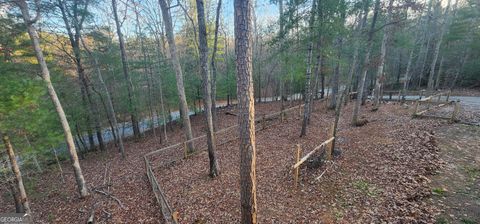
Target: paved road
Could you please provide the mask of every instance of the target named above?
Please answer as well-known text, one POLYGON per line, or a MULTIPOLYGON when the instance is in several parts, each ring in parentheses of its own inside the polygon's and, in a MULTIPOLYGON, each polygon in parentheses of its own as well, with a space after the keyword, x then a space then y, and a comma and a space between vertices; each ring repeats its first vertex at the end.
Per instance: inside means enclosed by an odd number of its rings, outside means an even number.
MULTIPOLYGON (((477 110, 480 111, 480 96, 450 96, 449 100, 455 101, 459 100, 460 101, 462 106, 473 110, 477 110)), ((419 99, 420 96, 416 95, 417 96, 406 96, 405 98, 408 100, 415 100, 419 99)), ((391 100, 397 100, 399 96, 392 96, 391 100)), ((442 101, 446 100, 446 96, 442 96, 440 100, 442 101)), ((384 96, 384 99, 390 99, 390 97, 388 96, 384 96)), ((434 98, 435 101, 438 98, 434 98)))

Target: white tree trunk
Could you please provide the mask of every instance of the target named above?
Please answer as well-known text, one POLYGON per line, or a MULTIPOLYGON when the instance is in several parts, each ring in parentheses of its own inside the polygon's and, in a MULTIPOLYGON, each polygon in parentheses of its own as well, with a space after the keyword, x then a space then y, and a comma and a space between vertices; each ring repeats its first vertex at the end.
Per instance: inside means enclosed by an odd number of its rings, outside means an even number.
POLYGON ((23 0, 17 0, 16 3, 20 8, 24 20, 27 27, 28 33, 32 42, 36 57, 41 69, 42 77, 47 87, 49 95, 55 107, 56 111, 58 115, 64 131, 65 138, 70 155, 79 193, 82 198, 89 195, 87 187, 82 172, 76 150, 73 138, 69 124, 62 106, 60 102, 50 79, 50 75, 39 41, 39 37, 35 27, 33 25, 33 21, 31 21, 30 17, 27 3, 23 0))

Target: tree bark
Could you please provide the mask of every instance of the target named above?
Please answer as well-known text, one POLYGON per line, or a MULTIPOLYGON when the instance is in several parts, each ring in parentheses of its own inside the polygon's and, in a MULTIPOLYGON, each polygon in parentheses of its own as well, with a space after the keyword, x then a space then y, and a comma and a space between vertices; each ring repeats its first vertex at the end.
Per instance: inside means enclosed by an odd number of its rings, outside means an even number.
MULTIPOLYGON (((380 91, 383 84, 384 74, 384 69, 385 59, 387 48, 387 44, 389 40, 390 36, 390 29, 387 24, 387 26, 385 26, 382 40, 381 45, 380 56, 378 64, 375 83, 374 98, 374 105, 373 110, 378 109, 381 95, 380 96, 380 91)), ((387 11, 387 15, 386 24, 390 23, 391 19, 393 0, 389 0, 388 8, 387 11)))
POLYGON ((112 132, 114 131, 115 132, 117 137, 115 138, 118 142, 119 150, 121 154, 123 159, 125 159, 125 153, 122 136, 119 134, 120 132, 113 104, 111 95, 105 82, 102 75, 98 61, 98 60, 93 54, 91 51, 82 40, 83 45, 85 49, 91 58, 93 62, 98 78, 102 87, 103 88, 106 95, 108 112, 113 127, 112 132))
POLYGON ((31 214, 30 206, 24 186, 21 172, 17 163, 17 162, 14 151, 9 138, 6 134, 7 133, 0 133, 2 137, 4 145, 6 149, 7 154, 9 158, 12 171, 15 177, 15 182, 20 195, 21 205, 22 203, 23 208, 27 214, 31 214))
POLYGON ((367 16, 368 12, 364 11, 363 16, 359 16, 357 29, 354 34, 353 37, 353 44, 354 50, 352 58, 351 67, 350 65, 347 82, 345 89, 347 90, 345 98, 344 96, 345 104, 346 105, 348 101, 347 97, 348 97, 350 92, 353 92, 353 87, 352 89, 353 83, 353 79, 355 72, 357 64, 358 57, 360 45, 360 35, 363 29, 364 23, 362 18, 367 16))
POLYGON ((156 35, 155 34, 155 39, 157 47, 156 52, 156 58, 158 62, 157 64, 156 62, 156 68, 158 71, 158 81, 160 97, 160 103, 162 114, 163 125, 163 129, 165 141, 166 142, 168 143, 167 128, 167 124, 168 122, 166 118, 166 113, 164 101, 163 86, 161 75, 161 72, 159 64, 161 59, 161 55, 162 47, 160 38, 156 35))
POLYGON ((440 83, 442 72, 443 65, 444 61, 444 56, 442 56, 440 62, 437 76, 436 77, 435 85, 435 89, 438 89, 440 87, 440 83))
POLYGON ((212 117, 214 130, 217 130, 217 121, 218 123, 216 104, 216 86, 217 72, 216 61, 215 63, 217 50, 218 40, 218 35, 220 15, 221 8, 222 4, 222 0, 218 0, 218 2, 216 12, 215 22, 214 39, 213 49, 212 53, 211 62, 211 74, 212 82, 211 86, 212 104, 212 117))
MULTIPOLYGON (((177 52, 173 30, 173 28, 169 6, 167 4, 166 0, 159 0, 159 2, 162 13, 167 39, 169 45, 170 55, 171 62, 173 67, 176 74, 176 81, 178 93, 180 101, 180 108, 182 116, 182 120, 184 125, 184 131, 187 141, 193 138, 190 120, 189 116, 189 112, 187 103, 186 98, 184 86, 182 69, 177 55, 177 52)), ((191 141, 187 144, 189 153, 192 153, 194 150, 194 145, 191 141)))
POLYGON ((16 0, 15 2, 19 7, 21 11, 23 18, 35 52, 36 57, 41 69, 43 79, 47 86, 48 92, 51 99, 52 100, 62 125, 67 145, 70 155, 79 192, 81 197, 85 197, 89 195, 86 185, 79 162, 73 138, 71 132, 65 113, 56 93, 54 88, 50 79, 50 75, 42 50, 40 46, 38 34, 35 27, 33 25, 34 21, 31 20, 30 17, 27 3, 23 0, 16 0))
POLYGON ((411 67, 414 55, 414 49, 413 47, 410 51, 409 59, 407 65, 407 66, 404 77, 403 91, 402 96, 402 100, 405 100, 406 91, 407 91, 409 86, 410 76, 411 67))
POLYGON ((203 83, 204 95, 203 97, 205 113, 206 122, 208 127, 207 130, 207 139, 208 153, 210 164, 210 177, 217 177, 220 173, 219 167, 216 155, 216 146, 215 133, 212 116, 212 104, 211 83, 211 79, 209 70, 208 65, 208 51, 207 34, 205 17, 204 4, 204 0, 196 0, 199 37, 199 42, 200 62, 201 72, 203 79, 203 83))
POLYGON ((237 83, 237 93, 239 112, 238 120, 239 126, 239 134, 240 142, 239 146, 240 152, 240 180, 241 218, 241 223, 246 224, 257 224, 256 182, 256 157, 255 134, 255 116, 252 69, 252 13, 253 9, 251 0, 234 0, 234 7, 235 43, 236 61, 237 83))
MULTIPOLYGON (((334 73, 332 79, 332 90, 331 99, 329 107, 331 109, 335 109, 337 104, 337 97, 339 89, 340 68, 341 53, 343 44, 343 40, 340 36, 337 39, 337 59, 336 64, 334 69, 334 73)), ((341 100, 339 103, 341 104, 341 100)))
POLYGON ((357 98, 356 100, 352 118, 352 125, 356 126, 357 125, 359 124, 358 119, 360 109, 360 105, 361 105, 364 93, 364 90, 366 78, 369 66, 370 66, 370 56, 373 46, 373 38, 375 30, 375 26, 379 12, 380 0, 376 0, 375 5, 374 12, 370 29, 368 33, 367 46, 367 51, 365 54, 365 58, 360 80, 359 81, 357 91, 357 98))
POLYGON ((7 180, 6 183, 8 186, 12 197, 15 205, 15 212, 18 213, 25 213, 25 209, 23 208, 22 201, 20 197, 19 193, 12 180, 7 180))
MULTIPOLYGON (((152 121, 151 127, 152 133, 153 131, 154 138, 157 139, 155 124, 155 120, 153 119, 157 116, 154 116, 153 104, 152 95, 152 80, 149 79, 149 72, 147 64, 147 55, 146 51, 145 46, 142 29, 140 22, 139 16, 139 12, 137 8, 137 4, 134 7, 136 22, 136 35, 140 40, 140 44, 142 56, 142 60, 144 76, 144 81, 146 82, 147 86, 147 103, 150 115, 151 123, 152 121)), ((160 139, 161 141, 161 137, 160 135, 160 139)))
POLYGON ((307 51, 306 76, 305 86, 304 111, 302 126, 300 137, 306 136, 307 132, 307 127, 310 114, 310 110, 311 90, 311 80, 312 68, 311 63, 312 65, 313 45, 314 45, 313 38, 313 31, 316 13, 316 6, 317 0, 312 0, 312 8, 310 13, 309 24, 309 39, 307 51))
MULTIPOLYGON (((81 55, 80 44, 81 32, 85 15, 79 15, 78 2, 74 1, 72 8, 73 13, 67 13, 68 9, 64 0, 58 0, 58 6, 60 9, 62 14, 62 18, 65 24, 71 47, 72 47, 74 55, 74 60, 78 77, 80 82, 82 86, 82 99, 85 101, 85 97, 87 102, 83 104, 87 106, 87 121, 90 120, 90 116, 93 116, 97 139, 101 150, 105 150, 100 122, 98 109, 92 97, 88 81, 83 67, 81 55), (70 22, 67 14, 73 17, 70 22)), ((86 1, 83 10, 85 14, 88 6, 88 1, 86 1)), ((95 148, 94 142, 90 140, 90 147, 95 148)), ((87 125, 91 125, 88 121, 87 125)))
POLYGON ((448 2, 448 4, 445 13, 445 17, 440 31, 440 35, 439 38, 435 44, 435 46, 433 54, 433 59, 431 64, 427 87, 429 90, 433 90, 435 85, 434 80, 435 82, 434 76, 435 78, 435 70, 438 57, 440 50, 441 45, 443 38, 444 35, 448 25, 449 25, 449 18, 450 4, 450 0, 448 2))
POLYGON ((424 22, 423 27, 424 36, 422 48, 421 47, 420 52, 424 52, 423 53, 418 54, 422 56, 421 63, 422 63, 420 68, 419 75, 419 79, 417 85, 419 89, 421 87, 425 69, 425 67, 428 56, 429 46, 430 48, 431 34, 430 25, 432 17, 431 12, 432 4, 433 0, 429 0, 427 10, 426 17, 425 15, 426 19, 424 22))
POLYGON ((135 100, 133 83, 129 74, 127 61, 127 57, 125 48, 125 44, 123 36, 121 29, 121 25, 118 17, 117 6, 117 0, 112 0, 112 5, 116 28, 117 33, 119 41, 120 52, 121 52, 122 67, 125 80, 127 82, 127 86, 130 114, 133 130, 135 138, 140 138, 140 132, 137 115, 137 109, 135 100))

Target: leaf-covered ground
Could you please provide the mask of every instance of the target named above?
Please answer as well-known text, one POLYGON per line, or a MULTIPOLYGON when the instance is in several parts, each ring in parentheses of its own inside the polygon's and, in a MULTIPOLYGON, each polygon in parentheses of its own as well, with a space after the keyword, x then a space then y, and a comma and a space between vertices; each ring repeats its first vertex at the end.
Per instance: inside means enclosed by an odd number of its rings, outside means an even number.
MULTIPOLYGON (((56 164, 50 165, 44 173, 25 177, 24 178, 34 218, 36 223, 85 223, 90 215, 93 208, 95 208, 95 221, 99 223, 163 223, 160 211, 146 176, 143 155, 149 152, 184 140, 184 136, 180 125, 175 123, 167 133, 169 142, 160 143, 158 138, 154 139, 152 131, 145 133, 145 137, 138 141, 132 139, 125 141, 126 161, 121 160, 120 155, 114 145, 109 145, 107 151, 101 152, 94 152, 86 154, 86 158, 80 161, 88 187, 91 191, 91 196, 85 199, 80 199, 76 187, 72 169, 68 160, 62 163, 65 174, 66 184, 62 183, 56 164), (113 198, 100 192, 108 193, 120 201, 121 205, 113 198)), ((0 206, 0 213, 14 212, 15 208, 7 187, 0 184, 0 206)), ((226 110, 231 112, 232 108, 227 108, 219 111, 219 129, 236 124, 237 117, 233 115, 225 115, 226 110)), ((204 134, 203 125, 205 118, 200 115, 191 117, 195 137, 204 134)), ((256 108, 257 117, 269 113, 280 108, 277 103, 258 104, 256 108)), ((157 135, 161 132, 157 129, 157 135)))
POLYGON ((443 129, 437 130, 439 147, 441 151, 441 157, 445 162, 444 169, 440 170, 439 174, 432 178, 432 191, 434 195, 430 203, 440 206, 441 212, 436 219, 437 223, 480 223, 480 127, 472 126, 468 126, 461 124, 454 124, 443 129))
MULTIPOLYGON (((316 102, 307 137, 299 138, 301 123, 297 113, 290 114, 282 124, 277 120, 266 121, 268 128, 257 132, 258 219, 262 223, 316 223, 325 222, 352 223, 387 222, 408 223, 412 222, 425 223, 435 221, 435 215, 441 211, 435 207, 437 203, 429 203, 432 193, 430 179, 442 165, 436 141, 436 131, 448 125, 444 120, 411 119, 412 105, 383 104, 377 112, 371 112, 369 106, 362 108, 362 115, 371 122, 361 127, 352 127, 349 123, 351 116, 351 104, 345 108, 340 121, 337 144, 337 150, 341 152, 334 163, 309 162, 301 168, 300 186, 294 190, 291 167, 294 161, 295 144, 302 144, 304 154, 326 139, 333 120, 333 111, 326 111, 324 103, 316 102)), ((96 223, 162 223, 161 214, 145 174, 143 155, 151 151, 182 141, 184 137, 180 125, 175 124, 168 134, 170 142, 161 144, 149 133, 140 141, 126 141, 127 160, 122 161, 115 147, 111 144, 108 151, 90 153, 80 162, 92 195, 86 199, 78 199, 72 171, 67 160, 63 164, 67 183, 62 182, 54 163, 43 175, 25 178, 35 220, 39 223, 85 223, 94 208, 96 223)), ((161 162, 173 159, 159 156, 152 159, 152 165, 173 209, 179 213, 181 223, 205 222, 210 223, 238 223, 240 212, 239 198, 238 141, 231 141, 218 147, 221 175, 213 180, 208 177, 208 159, 206 153, 199 153, 165 167, 161 162)), ((219 111, 219 130, 237 123, 235 107, 219 111)), ((277 112, 280 107, 279 102, 256 104, 256 116, 277 112)), ((204 116, 192 116, 192 121, 195 137, 204 134, 204 116)), ((8 194, 4 193, 0 199, 0 212, 12 212, 14 208, 8 194)), ((238 130, 233 129, 228 135, 235 136, 238 130)), ((2 185, 1 191, 8 192, 2 185)))
MULTIPOLYGON (((304 166, 301 171, 301 185, 294 190, 291 166, 294 162, 294 150, 296 144, 302 144, 305 153, 325 140, 333 119, 333 111, 325 111, 324 104, 317 103, 309 128, 307 137, 299 138, 301 119, 291 116, 286 122, 274 125, 257 133, 257 181, 258 218, 260 223, 305 223, 338 222, 342 223, 397 222, 433 222, 437 210, 431 204, 427 204, 425 198, 432 194, 429 187, 430 177, 441 165, 432 129, 441 127, 441 120, 411 119, 411 107, 389 104, 383 105, 379 111, 371 112, 369 107, 363 108, 363 115, 371 121, 363 127, 352 127, 349 123, 352 109, 349 105, 341 117, 337 145, 342 154, 332 163, 311 163, 304 166)), ((169 201, 174 210, 178 211, 181 223, 205 222, 210 223, 238 223, 240 211, 239 196, 239 158, 237 141, 218 148, 218 155, 220 159, 221 175, 213 180, 208 177, 208 159, 205 153, 199 154, 172 166, 160 167, 156 170, 157 177, 165 191, 169 201)))

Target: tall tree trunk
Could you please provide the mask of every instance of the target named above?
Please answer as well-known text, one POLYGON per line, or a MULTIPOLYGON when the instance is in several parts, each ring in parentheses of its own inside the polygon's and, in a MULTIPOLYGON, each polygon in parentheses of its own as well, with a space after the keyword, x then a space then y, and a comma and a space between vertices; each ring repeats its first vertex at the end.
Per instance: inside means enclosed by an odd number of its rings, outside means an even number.
MULTIPOLYGON (((79 80, 82 86, 82 98, 86 107, 87 105, 87 121, 89 121, 91 116, 93 116, 97 139, 101 150, 105 150, 100 122, 98 109, 96 104, 92 98, 92 96, 87 78, 83 67, 81 55, 80 44, 81 32, 83 25, 84 18, 87 11, 88 1, 85 4, 83 9, 78 9, 78 2, 74 0, 74 4, 71 6, 73 12, 68 14, 67 9, 68 10, 65 0, 58 0, 58 6, 60 9, 62 14, 62 18, 65 24, 71 47, 72 47, 74 55, 74 60, 79 80), (68 15, 73 17, 70 22, 68 15)), ((94 143, 89 135, 90 147, 93 148, 95 147, 94 143)), ((91 125, 90 122, 86 122, 88 126, 91 125)))
MULTIPOLYGON (((402 94, 402 100, 405 100, 405 96, 410 84, 411 76, 412 65, 414 57, 415 47, 412 47, 412 49, 410 49, 409 58, 407 63, 407 67, 404 76, 404 80, 402 94)), ((416 42, 421 32, 421 25, 420 27, 421 18, 418 18, 416 24, 418 28, 415 33, 414 43, 416 42)))
POLYGON ((17 163, 17 162, 14 151, 9 138, 6 134, 7 133, 1 133, 0 131, 0 134, 2 137, 5 148, 10 161, 11 168, 13 173, 15 177, 15 182, 17 186, 18 191, 19 191, 21 203, 26 213, 31 214, 30 206, 28 200, 26 192, 24 186, 21 172, 17 163))
MULTIPOLYGON (((193 138, 190 120, 189 116, 189 112, 187 103, 186 98, 184 86, 182 69, 177 55, 177 51, 175 41, 173 30, 173 26, 171 18, 170 9, 167 4, 166 0, 159 0, 159 2, 165 27, 166 34, 170 52, 170 56, 171 62, 176 74, 176 81, 178 93, 180 101, 180 108, 182 116, 182 120, 184 125, 184 131, 186 139, 189 140, 193 138)), ((194 144, 190 141, 188 144, 188 151, 191 153, 194 149, 194 144)))
POLYGON ((363 97, 366 78, 369 66, 370 66, 370 56, 373 46, 373 38, 375 30, 375 26, 379 12, 380 0, 376 0, 375 5, 374 12, 370 29, 368 33, 367 46, 367 51, 365 54, 365 58, 360 80, 359 81, 357 91, 357 98, 356 100, 352 118, 352 124, 354 125, 359 125, 358 118, 360 110, 360 106, 362 102, 363 97))
POLYGON ((16 0, 15 2, 19 7, 22 13, 23 18, 35 52, 36 57, 41 69, 43 79, 46 83, 49 95, 52 100, 62 125, 67 145, 70 155, 79 192, 81 197, 85 197, 89 195, 86 185, 79 162, 74 142, 68 122, 65 113, 52 84, 50 79, 50 75, 42 50, 40 46, 38 34, 35 27, 33 25, 36 19, 31 20, 27 3, 23 0, 16 0))
POLYGON ((302 126, 300 137, 307 135, 307 127, 310 114, 309 115, 310 110, 311 90, 311 80, 312 68, 313 46, 314 45, 313 38, 313 31, 316 14, 316 6, 317 0, 312 0, 312 8, 310 13, 309 24, 309 39, 307 51, 306 78, 305 84, 304 111, 302 126))
POLYGON ((435 89, 438 89, 440 86, 440 82, 442 74, 443 63, 444 61, 444 56, 442 56, 440 62, 437 76, 436 77, 435 85, 435 89))
POLYGON ((83 41, 82 39, 82 43, 84 48, 92 59, 98 78, 107 98, 107 102, 108 114, 112 123, 113 128, 115 128, 111 131, 116 133, 116 141, 118 142, 119 150, 121 153, 123 160, 125 157, 125 153, 122 136, 119 134, 120 132, 113 104, 111 95, 105 82, 102 75, 98 61, 98 60, 87 46, 83 41))
POLYGON ((439 38, 435 44, 434 52, 433 53, 433 59, 430 67, 430 71, 428 80, 428 84, 427 86, 429 90, 433 90, 435 83, 434 84, 435 70, 437 61, 440 50, 441 45, 446 29, 448 28, 449 22, 450 0, 449 0, 447 6, 445 13, 444 20, 440 31, 440 35, 439 38))
POLYGON ((207 129, 207 137, 208 153, 210 164, 210 176, 213 177, 218 176, 220 172, 218 162, 216 156, 216 146, 215 133, 212 116, 212 107, 211 84, 211 79, 209 70, 208 65, 208 51, 207 34, 205 18, 204 4, 204 0, 196 0, 199 37, 199 42, 200 62, 201 72, 203 79, 204 96, 203 97, 206 120, 208 128, 207 129))
MULTIPOLYGON (((113 124, 113 122, 109 114, 109 110, 107 104, 106 104, 102 94, 95 89, 93 85, 92 88, 92 90, 96 93, 100 100, 104 110, 107 115, 107 121, 108 121, 115 145, 116 146, 118 146, 117 141, 118 143, 116 130, 113 124)), ((94 66, 95 68, 95 65, 94 66)), ((96 71, 96 68, 95 69, 96 71)))
POLYGON ((322 39, 321 35, 317 38, 316 48, 318 52, 317 51, 316 61, 314 67, 314 82, 311 84, 313 93, 312 92, 312 97, 311 101, 313 105, 313 99, 318 99, 318 91, 320 76, 319 78, 322 68, 322 64, 323 56, 321 52, 322 44, 322 39))
POLYGON ((410 53, 408 61, 407 66, 404 77, 404 81, 402 95, 402 100, 405 100, 405 96, 409 86, 410 77, 410 73, 413 59, 414 55, 414 49, 413 47, 410 51, 410 53))
MULTIPOLYGON (((353 92, 353 79, 355 72, 356 67, 359 53, 361 32, 362 32, 364 26, 363 17, 366 17, 368 13, 367 9, 364 13, 359 15, 357 28, 352 38, 353 38, 353 44, 354 50, 352 58, 352 61, 349 70, 348 77, 345 89, 346 91, 346 95, 344 98, 345 102, 345 106, 346 105, 348 101, 347 97, 348 97, 350 92, 353 92)), ((364 4, 366 4, 365 1, 364 4)))
POLYGON ((240 152, 240 185, 241 213, 241 223, 246 224, 257 224, 256 182, 256 157, 255 134, 255 115, 253 86, 252 67, 252 13, 253 9, 251 0, 234 0, 234 7, 235 43, 236 61, 237 83, 237 94, 239 110, 238 123, 239 121, 239 134, 240 142, 239 146, 240 152))
MULTIPOLYGON (((343 44, 343 40, 341 37, 337 37, 337 59, 336 64, 334 69, 334 73, 332 79, 332 90, 331 99, 329 107, 331 109, 335 109, 337 104, 337 97, 339 89, 340 66, 341 54, 343 44)), ((339 103, 341 104, 341 100, 339 103)))
POLYGON ((430 47, 431 35, 430 25, 432 17, 431 12, 433 0, 429 0, 427 9, 426 18, 424 22, 422 27, 423 27, 422 31, 424 32, 423 43, 422 47, 420 50, 420 54, 418 55, 422 56, 421 63, 418 80, 417 86, 420 88, 422 84, 424 74, 425 70, 425 67, 428 56, 428 52, 430 47))
POLYGON ((160 38, 156 35, 155 34, 155 39, 157 47, 156 52, 156 58, 158 62, 157 64, 156 62, 156 68, 158 72, 158 82, 160 97, 160 103, 162 114, 163 125, 163 129, 165 141, 166 142, 168 143, 167 128, 167 123, 165 105, 164 101, 163 86, 161 75, 161 71, 160 66, 159 64, 162 58, 161 56, 162 46, 160 38))
MULTIPOLYGON (((280 48, 281 52, 280 54, 284 64, 285 68, 288 68, 288 60, 286 56, 285 55, 284 42, 283 37, 284 39, 284 28, 285 22, 283 14, 284 14, 284 5, 283 0, 279 0, 277 1, 279 8, 279 32, 278 36, 280 40, 280 48)), ((285 88, 285 81, 282 74, 279 79, 280 85, 280 94, 282 117, 282 119, 284 115, 283 112, 285 108, 285 101, 287 100, 285 88)))
POLYGON ((157 139, 154 116, 152 94, 152 80, 149 79, 149 70, 147 64, 147 55, 146 51, 145 46, 142 29, 140 22, 138 9, 136 4, 134 7, 136 22, 136 35, 140 40, 140 44, 142 56, 142 60, 144 76, 144 81, 146 82, 147 86, 147 103, 150 115, 151 122, 151 129, 153 133, 155 139, 157 139))
POLYGON ((470 53, 469 49, 466 49, 464 55, 464 56, 461 61, 460 65, 456 70, 454 78, 450 85, 450 89, 453 89, 455 86, 457 82, 458 78, 463 70, 467 61, 468 61, 470 54, 470 53))
POLYGON ((127 81, 127 86, 130 115, 134 134, 135 138, 140 138, 140 132, 137 115, 137 108, 134 93, 134 89, 133 85, 128 69, 127 58, 124 39, 121 29, 121 25, 118 17, 117 6, 117 0, 112 0, 112 4, 114 19, 115 19, 116 29, 119 41, 123 72, 126 83, 127 81))
POLYGON ((220 24, 219 25, 221 7, 222 5, 222 0, 218 0, 218 5, 217 3, 215 22, 214 39, 212 55, 211 60, 211 74, 212 82, 211 86, 212 104, 212 117, 214 130, 217 130, 217 121, 218 123, 216 104, 216 86, 217 72, 216 61, 215 63, 216 58, 218 41, 218 32, 220 24))
MULTIPOLYGON (((388 25, 384 28, 383 38, 382 38, 380 54, 375 81, 374 100, 374 105, 373 109, 375 110, 378 109, 381 95, 380 96, 380 91, 384 81, 382 80, 386 77, 384 77, 384 71, 385 59, 387 48, 387 44, 389 40, 390 36, 390 30, 391 30, 388 25)), ((387 12, 387 15, 386 24, 390 23, 391 19, 393 0, 389 0, 387 12)))
POLYGON ((19 193, 12 180, 7 180, 7 183, 6 183, 8 186, 12 197, 15 205, 15 212, 18 213, 25 213, 25 209, 23 208, 22 201, 20 197, 19 193))

